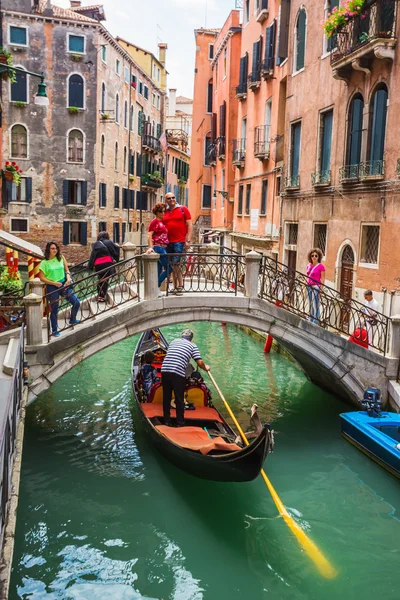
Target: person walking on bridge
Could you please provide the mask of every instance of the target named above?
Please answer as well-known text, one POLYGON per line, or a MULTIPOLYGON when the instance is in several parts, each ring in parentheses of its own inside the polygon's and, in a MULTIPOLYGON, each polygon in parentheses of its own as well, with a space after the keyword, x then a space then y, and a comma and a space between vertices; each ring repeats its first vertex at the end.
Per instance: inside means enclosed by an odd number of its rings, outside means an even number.
POLYGON ((161 376, 163 391, 163 402, 164 424, 171 427, 170 411, 171 407, 172 392, 174 392, 176 409, 176 422, 178 427, 184 426, 184 393, 186 385, 186 369, 191 359, 194 359, 199 367, 206 371, 210 370, 209 366, 203 362, 198 348, 192 341, 194 333, 189 328, 182 332, 181 337, 172 341, 169 346, 161 368, 161 376))
POLYGON ((189 210, 184 206, 179 205, 174 194, 169 191, 165 197, 167 208, 163 218, 163 222, 168 230, 168 236, 169 242, 167 249, 167 254, 175 254, 171 257, 174 288, 173 293, 180 296, 184 293, 182 268, 180 264, 181 260, 181 254, 190 248, 192 231, 192 219, 189 210))

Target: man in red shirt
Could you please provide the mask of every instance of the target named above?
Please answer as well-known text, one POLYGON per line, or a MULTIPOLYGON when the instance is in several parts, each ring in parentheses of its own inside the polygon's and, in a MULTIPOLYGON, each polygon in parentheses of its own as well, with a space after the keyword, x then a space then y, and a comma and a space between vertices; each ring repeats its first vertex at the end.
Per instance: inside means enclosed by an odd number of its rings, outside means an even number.
POLYGON ((184 290, 183 285, 183 277, 180 265, 181 258, 178 254, 181 254, 190 247, 192 230, 192 224, 191 215, 188 209, 184 206, 179 205, 174 194, 169 192, 165 197, 167 208, 163 218, 163 222, 168 230, 168 235, 169 243, 167 247, 167 253, 178 255, 172 257, 174 289, 171 291, 177 295, 182 295, 184 290))

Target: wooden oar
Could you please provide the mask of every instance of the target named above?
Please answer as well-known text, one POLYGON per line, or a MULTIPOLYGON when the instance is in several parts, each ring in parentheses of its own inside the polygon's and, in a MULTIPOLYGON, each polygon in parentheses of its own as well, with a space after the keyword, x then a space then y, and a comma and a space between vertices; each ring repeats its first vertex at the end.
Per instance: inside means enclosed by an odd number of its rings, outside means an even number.
MULTIPOLYGON (((322 575, 329 579, 334 578, 337 574, 336 570, 329 562, 322 553, 290 515, 282 502, 263 469, 261 469, 261 475, 279 512, 292 532, 296 537, 298 541, 308 555, 313 561, 322 575)), ((225 406, 239 433, 244 443, 249 446, 247 438, 240 425, 223 395, 210 371, 208 371, 209 376, 225 406)))

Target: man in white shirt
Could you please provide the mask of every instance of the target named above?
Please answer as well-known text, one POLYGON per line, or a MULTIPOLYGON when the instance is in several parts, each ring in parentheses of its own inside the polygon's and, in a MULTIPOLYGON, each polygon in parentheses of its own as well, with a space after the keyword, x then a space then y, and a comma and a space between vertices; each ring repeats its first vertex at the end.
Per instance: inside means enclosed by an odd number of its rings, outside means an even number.
POLYGON ((379 312, 379 306, 377 301, 373 297, 373 292, 370 290, 366 290, 364 293, 365 302, 362 311, 365 315, 366 327, 368 334, 368 342, 370 347, 373 343, 374 331, 374 327, 377 322, 377 312, 379 312))

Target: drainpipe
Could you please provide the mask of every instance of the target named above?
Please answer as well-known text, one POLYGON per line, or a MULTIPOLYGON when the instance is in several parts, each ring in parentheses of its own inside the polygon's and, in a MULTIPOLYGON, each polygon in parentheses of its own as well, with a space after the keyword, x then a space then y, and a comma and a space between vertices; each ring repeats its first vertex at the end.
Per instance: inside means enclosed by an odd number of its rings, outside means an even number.
POLYGON ((382 287, 381 290, 383 292, 383 296, 382 309, 383 314, 385 314, 385 309, 387 289, 388 288, 382 287))
POLYGON ((128 165, 127 172, 128 182, 127 186, 128 190, 127 207, 128 212, 127 221, 127 233, 131 232, 130 225, 129 193, 130 177, 131 152, 131 146, 130 142, 131 138, 131 129, 133 125, 133 121, 131 124, 131 108, 132 86, 132 65, 130 62, 130 72, 129 91, 129 95, 128 118, 128 165))

